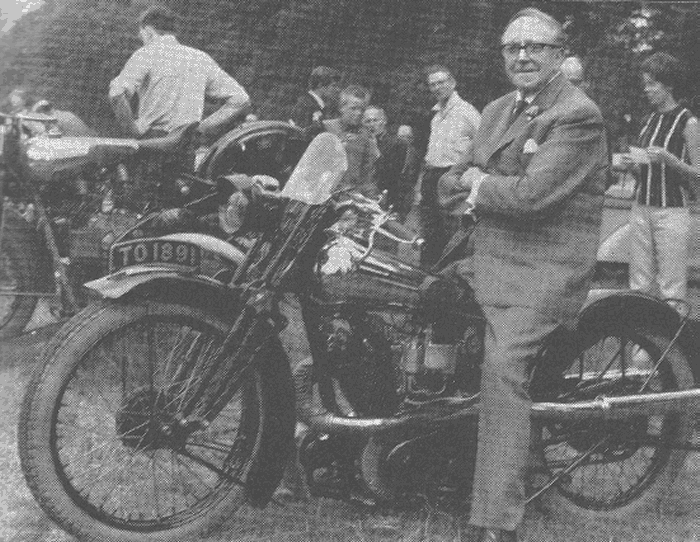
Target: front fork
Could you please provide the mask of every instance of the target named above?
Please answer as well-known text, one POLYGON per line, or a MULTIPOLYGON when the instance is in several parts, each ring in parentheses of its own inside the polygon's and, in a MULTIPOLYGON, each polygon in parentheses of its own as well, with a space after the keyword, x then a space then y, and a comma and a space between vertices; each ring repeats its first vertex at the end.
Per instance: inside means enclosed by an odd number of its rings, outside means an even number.
POLYGON ((200 351, 198 358, 203 358, 193 361, 196 367, 187 367, 183 370, 191 374, 176 375, 175 382, 181 382, 178 394, 184 398, 179 415, 182 419, 181 423, 186 424, 193 421, 207 423, 216 418, 240 388, 248 372, 258 359, 258 354, 280 330, 280 320, 275 316, 279 313, 275 296, 272 291, 263 289, 250 292, 241 312, 220 346, 209 353, 200 351), (201 377, 195 373, 201 371, 201 377))

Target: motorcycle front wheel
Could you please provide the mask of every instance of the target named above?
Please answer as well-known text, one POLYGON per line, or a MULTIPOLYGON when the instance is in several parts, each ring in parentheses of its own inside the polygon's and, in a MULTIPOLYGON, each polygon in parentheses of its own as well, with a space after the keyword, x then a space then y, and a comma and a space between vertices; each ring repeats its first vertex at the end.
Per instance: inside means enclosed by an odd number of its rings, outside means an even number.
POLYGON ((37 302, 37 296, 21 294, 35 294, 40 290, 39 283, 40 254, 38 237, 29 224, 8 204, 2 211, 2 226, 0 230, 0 340, 9 338, 21 333, 31 318, 37 302))
POLYGON ((158 302, 104 302, 87 308, 71 319, 47 345, 45 358, 31 380, 21 409, 18 436, 21 463, 29 488, 45 512, 63 528, 80 539, 107 542, 169 542, 198 539, 231 516, 244 503, 246 482, 254 458, 260 450, 263 425, 271 426, 268 410, 272 396, 258 366, 246 371, 238 390, 214 412, 195 412, 191 407, 203 390, 198 386, 207 378, 205 369, 232 322, 194 307, 158 302))
MULTIPOLYGON (((549 477, 558 477, 557 483, 542 496, 541 504, 547 512, 566 518, 577 517, 583 520, 605 518, 617 519, 657 509, 669 495, 674 481, 683 467, 687 452, 680 447, 689 441, 693 430, 693 417, 686 414, 646 415, 641 414, 620 420, 594 420, 539 424, 537 431, 540 469, 549 477)), ((670 339, 651 329, 620 325, 582 338, 574 356, 563 362, 564 370, 551 380, 545 396, 532 399, 568 403, 593 400, 601 396, 609 397, 678 390, 692 388, 694 381, 687 357, 677 344, 671 345, 670 339)))

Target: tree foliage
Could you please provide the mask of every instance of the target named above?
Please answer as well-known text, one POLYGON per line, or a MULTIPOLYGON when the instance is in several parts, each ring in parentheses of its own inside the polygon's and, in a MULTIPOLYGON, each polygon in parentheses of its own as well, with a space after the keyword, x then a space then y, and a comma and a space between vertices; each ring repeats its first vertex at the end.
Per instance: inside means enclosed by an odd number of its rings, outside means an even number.
MULTIPOLYGON (((327 64, 343 70, 346 82, 364 84, 373 90, 374 101, 386 106, 392 121, 421 125, 431 104, 421 68, 433 62, 445 63, 455 72, 461 95, 480 108, 508 89, 497 47, 501 31, 513 12, 533 2, 476 0, 167 0, 163 2, 182 15, 181 41, 209 52, 221 65, 249 90, 261 117, 285 119, 298 94, 305 89, 307 76, 314 65, 327 64)), ((110 132, 113 122, 106 98, 107 86, 139 44, 135 24, 139 13, 152 0, 47 0, 41 8, 27 15, 0 38, 4 56, 0 61, 0 91, 5 95, 16 85, 30 86, 64 108, 71 109, 105 132, 110 132)), ((645 111, 635 67, 640 57, 652 50, 666 50, 680 57, 697 72, 697 61, 692 52, 697 50, 698 11, 685 3, 579 2, 558 0, 536 4, 566 23, 571 50, 585 58, 593 96, 600 104, 614 132, 621 132, 621 116, 631 113, 636 119, 645 111)))

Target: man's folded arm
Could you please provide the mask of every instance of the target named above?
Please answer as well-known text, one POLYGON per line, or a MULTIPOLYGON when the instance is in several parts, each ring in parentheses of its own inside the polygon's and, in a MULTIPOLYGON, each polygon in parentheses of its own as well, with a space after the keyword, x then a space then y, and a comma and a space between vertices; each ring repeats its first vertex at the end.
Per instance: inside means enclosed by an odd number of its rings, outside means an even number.
MULTIPOLYGON (((546 215, 547 211, 559 205, 581 189, 589 177, 599 169, 608 168, 604 126, 596 119, 590 119, 586 121, 562 123, 554 127, 548 139, 542 142, 530 161, 524 176, 508 176, 489 174, 481 183, 478 196, 475 203, 477 211, 492 212, 513 217, 546 215)), ((589 187, 590 191, 603 193, 604 187, 602 182, 600 187, 589 187)))

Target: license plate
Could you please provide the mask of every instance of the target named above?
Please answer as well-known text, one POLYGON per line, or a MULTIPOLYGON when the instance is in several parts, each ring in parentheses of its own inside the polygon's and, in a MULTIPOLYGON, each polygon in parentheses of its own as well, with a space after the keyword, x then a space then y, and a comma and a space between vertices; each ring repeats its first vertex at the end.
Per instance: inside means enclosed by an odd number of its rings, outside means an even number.
POLYGON ((110 249, 109 267, 111 272, 132 266, 154 264, 166 264, 193 269, 198 269, 201 261, 201 251, 200 247, 191 243, 180 241, 172 241, 160 239, 139 239, 114 244, 110 249))

